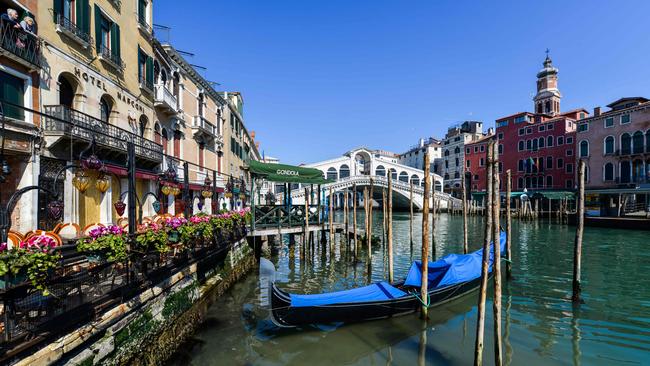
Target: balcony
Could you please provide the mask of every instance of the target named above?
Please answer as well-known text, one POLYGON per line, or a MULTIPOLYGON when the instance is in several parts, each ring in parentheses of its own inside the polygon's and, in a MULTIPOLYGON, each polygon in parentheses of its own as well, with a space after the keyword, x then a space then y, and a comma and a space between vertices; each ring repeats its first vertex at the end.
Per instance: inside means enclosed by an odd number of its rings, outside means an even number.
POLYGON ((127 146, 130 142, 134 144, 136 157, 148 162, 158 164, 162 161, 162 146, 126 130, 110 124, 88 115, 62 105, 43 106, 45 114, 43 128, 47 144, 51 149, 59 145, 68 154, 72 154, 76 144, 82 142, 77 149, 81 150, 94 138, 99 148, 105 151, 101 156, 124 162, 127 146))
POLYGON ((650 150, 645 149, 649 151, 644 151, 643 147, 639 148, 637 147, 633 149, 628 147, 625 148, 616 150, 613 155, 620 158, 642 157, 647 155, 650 156, 650 150))
POLYGON ((88 49, 92 43, 93 39, 90 34, 83 30, 77 27, 76 23, 73 22, 69 19, 58 13, 56 20, 56 29, 57 33, 60 33, 65 35, 71 39, 76 42, 85 49, 88 49))
POLYGON ((193 117, 192 126, 195 135, 201 135, 210 138, 215 138, 217 134, 216 127, 205 118, 197 115, 193 117))
POLYGON ((98 58, 112 67, 118 71, 122 71, 125 65, 122 59, 111 51, 108 47, 102 46, 98 52, 98 58))
POLYGON ((138 28, 143 34, 149 38, 152 38, 154 34, 153 29, 147 22, 147 21, 144 16, 142 16, 138 14, 137 18, 138 24, 138 28))
POLYGON ((155 87, 154 105, 156 108, 160 108, 163 112, 171 114, 175 114, 179 112, 178 105, 178 101, 176 97, 167 87, 161 84, 157 84, 155 87))
POLYGON ((41 68, 41 40, 36 36, 21 29, 14 28, 11 23, 4 20, 0 20, 0 54, 1 54, 27 67, 31 70, 36 70, 41 68))
POLYGON ((143 77, 140 77, 139 80, 139 88, 150 94, 152 94, 154 89, 153 87, 153 83, 145 79, 147 78, 143 77))

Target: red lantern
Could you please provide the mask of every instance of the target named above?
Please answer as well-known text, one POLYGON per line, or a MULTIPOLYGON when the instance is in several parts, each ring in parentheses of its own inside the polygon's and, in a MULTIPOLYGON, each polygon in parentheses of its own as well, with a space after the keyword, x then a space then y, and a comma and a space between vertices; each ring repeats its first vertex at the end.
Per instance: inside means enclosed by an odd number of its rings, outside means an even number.
POLYGON ((118 201, 114 203, 114 207, 116 211, 120 217, 123 216, 126 206, 126 204, 125 203, 121 201, 118 201))
POLYGON ((47 206, 48 212, 51 218, 55 220, 56 220, 60 219, 63 212, 64 206, 63 202, 59 200, 57 200, 50 202, 47 206))

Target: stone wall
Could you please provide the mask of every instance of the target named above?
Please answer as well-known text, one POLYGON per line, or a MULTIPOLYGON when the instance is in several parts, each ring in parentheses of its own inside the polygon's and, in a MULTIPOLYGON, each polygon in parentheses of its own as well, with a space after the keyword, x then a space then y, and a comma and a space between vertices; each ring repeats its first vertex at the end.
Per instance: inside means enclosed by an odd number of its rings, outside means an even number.
POLYGON ((47 365, 55 363, 69 365, 121 365, 125 364, 138 365, 160 365, 169 358, 184 341, 188 339, 203 320, 209 306, 238 280, 255 266, 256 261, 252 250, 243 239, 234 246, 223 263, 207 273, 204 281, 199 281, 197 274, 197 264, 192 264, 182 269, 169 278, 144 292, 127 303, 121 304, 107 312, 96 322, 84 326, 65 336, 18 362, 17 365, 47 365))

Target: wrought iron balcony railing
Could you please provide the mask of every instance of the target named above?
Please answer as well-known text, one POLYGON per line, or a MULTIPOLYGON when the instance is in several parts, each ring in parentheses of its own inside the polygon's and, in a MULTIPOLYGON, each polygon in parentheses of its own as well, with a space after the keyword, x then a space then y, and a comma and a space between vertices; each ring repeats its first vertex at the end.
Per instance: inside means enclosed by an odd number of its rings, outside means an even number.
POLYGON ((18 62, 30 67, 40 68, 41 64, 41 41, 36 35, 26 32, 21 28, 15 28, 13 24, 3 19, 0 22, 0 50, 2 53, 18 62))
POLYGON ((56 31, 66 35, 77 42, 85 48, 87 48, 93 43, 93 39, 89 33, 77 27, 76 23, 67 18, 60 14, 58 14, 56 20, 56 31))
POLYGON ((62 133, 72 138, 90 141, 94 138, 98 145, 122 152, 126 151, 128 142, 134 142, 135 148, 136 156, 149 160, 161 162, 163 149, 161 145, 157 143, 83 113, 67 107, 63 105, 51 105, 49 106, 44 106, 45 117, 43 126, 45 135, 58 133, 62 133))
POLYGON ((98 50, 98 55, 100 59, 105 61, 111 65, 111 66, 120 71, 125 67, 124 61, 109 48, 105 46, 101 46, 99 52, 98 50))
POLYGON ((139 84, 140 88, 150 93, 153 93, 154 89, 153 84, 154 83, 148 80, 144 77, 139 77, 139 84))
POLYGON ((178 101, 175 95, 165 86, 161 84, 157 84, 155 87, 155 95, 154 102, 156 107, 160 107, 172 113, 178 113, 178 101))

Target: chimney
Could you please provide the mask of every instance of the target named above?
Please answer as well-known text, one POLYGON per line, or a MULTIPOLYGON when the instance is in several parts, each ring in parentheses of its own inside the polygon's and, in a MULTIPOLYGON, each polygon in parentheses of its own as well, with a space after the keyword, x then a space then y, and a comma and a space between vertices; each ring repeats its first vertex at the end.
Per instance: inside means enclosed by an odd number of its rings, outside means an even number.
POLYGON ((597 117, 601 115, 601 108, 599 105, 598 107, 594 107, 594 109, 593 113, 594 117, 597 117))

